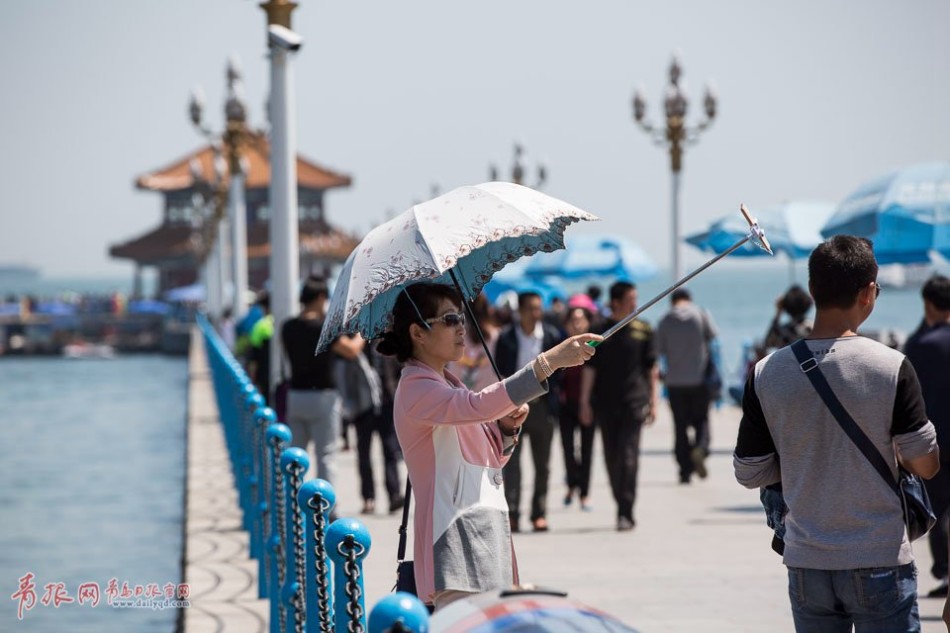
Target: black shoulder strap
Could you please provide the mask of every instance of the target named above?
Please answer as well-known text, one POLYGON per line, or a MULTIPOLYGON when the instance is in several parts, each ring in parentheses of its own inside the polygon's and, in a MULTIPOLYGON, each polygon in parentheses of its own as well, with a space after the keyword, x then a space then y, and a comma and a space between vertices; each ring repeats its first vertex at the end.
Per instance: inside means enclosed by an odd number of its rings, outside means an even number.
POLYGON ((410 480, 407 475, 402 521, 399 530, 399 539, 397 553, 397 562, 402 563, 405 559, 405 555, 407 543, 407 530, 411 500, 412 489, 410 480))
POLYGON ((843 430, 864 455, 885 481, 896 493, 900 494, 898 485, 882 455, 843 406, 837 397, 821 371, 818 362, 808 348, 804 339, 799 339, 790 346, 802 370, 810 380, 813 386, 843 430))

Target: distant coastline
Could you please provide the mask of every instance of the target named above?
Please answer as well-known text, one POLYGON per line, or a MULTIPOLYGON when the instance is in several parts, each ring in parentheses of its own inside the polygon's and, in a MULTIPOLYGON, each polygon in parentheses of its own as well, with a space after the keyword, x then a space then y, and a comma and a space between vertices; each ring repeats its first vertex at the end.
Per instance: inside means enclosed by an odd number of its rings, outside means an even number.
POLYGON ((9 282, 22 283, 35 282, 40 278, 41 274, 39 269, 35 267, 23 264, 4 264, 0 263, 0 285, 9 282))
POLYGON ((113 277, 62 277, 56 276, 48 277, 39 273, 34 277, 19 277, 15 275, 5 275, 0 272, 0 300, 11 295, 22 296, 30 296, 49 299, 58 298, 68 293, 74 293, 92 295, 105 295, 117 292, 128 295, 132 289, 132 280, 128 277, 123 276, 113 277))

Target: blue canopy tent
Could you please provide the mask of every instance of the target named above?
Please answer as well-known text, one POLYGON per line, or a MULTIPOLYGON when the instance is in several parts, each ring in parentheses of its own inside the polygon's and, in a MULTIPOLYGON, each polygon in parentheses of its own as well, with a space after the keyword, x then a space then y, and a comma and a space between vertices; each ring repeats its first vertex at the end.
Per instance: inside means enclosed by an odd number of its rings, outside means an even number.
POLYGON ((127 312, 131 314, 158 314, 162 315, 167 314, 171 311, 171 307, 166 303, 160 301, 149 299, 143 299, 139 300, 134 300, 129 302, 127 308, 127 312))

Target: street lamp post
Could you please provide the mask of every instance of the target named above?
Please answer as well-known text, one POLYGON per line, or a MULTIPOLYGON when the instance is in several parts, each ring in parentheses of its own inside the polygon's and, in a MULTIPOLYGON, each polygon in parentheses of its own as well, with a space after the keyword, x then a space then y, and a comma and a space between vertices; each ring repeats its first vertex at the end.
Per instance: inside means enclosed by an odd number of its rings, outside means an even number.
POLYGON ((219 316, 229 302, 233 316, 238 319, 245 311, 244 292, 247 287, 246 215, 244 193, 244 165, 240 151, 247 141, 247 110, 243 98, 243 86, 237 59, 233 55, 229 60, 227 68, 228 97, 225 104, 226 128, 220 135, 214 133, 203 124, 204 98, 199 87, 193 92, 189 110, 191 120, 198 131, 210 141, 215 157, 215 178, 211 185, 211 196, 215 202, 215 211, 211 219, 211 238, 218 244, 211 254, 215 261, 206 286, 209 312, 214 316, 219 316), (229 173, 230 183, 226 190, 224 183, 224 171, 229 173), (224 289, 227 285, 232 287, 232 294, 225 298, 224 289), (226 158, 220 153, 222 143, 226 152, 226 158))
POLYGON ((195 211, 192 221, 193 231, 192 240, 195 245, 199 264, 199 279, 205 290, 205 302, 208 313, 212 319, 216 319, 221 315, 223 305, 222 288, 224 283, 221 258, 223 251, 221 232, 224 225, 226 194, 223 184, 226 166, 217 145, 213 143, 212 176, 210 180, 205 177, 202 167, 197 159, 193 159, 190 164, 190 171, 196 186, 192 198, 192 206, 195 211))
POLYGON ((685 90, 685 85, 681 85, 680 78, 682 71, 678 57, 674 55, 669 71, 670 83, 667 87, 664 102, 666 118, 666 125, 665 129, 654 126, 646 117, 646 106, 642 89, 638 88, 635 93, 633 101, 633 114, 635 122, 651 137, 655 144, 668 148, 671 161, 671 175, 672 267, 673 279, 680 279, 682 272, 679 252, 681 239, 680 180, 683 153, 686 145, 698 142, 700 134, 710 126, 716 115, 717 97, 712 86, 707 85, 704 101, 705 118, 693 127, 687 126, 685 120, 689 102, 685 90))
MULTIPOLYGON (((523 185, 525 177, 525 168, 523 164, 523 160, 524 148, 518 143, 514 143, 514 157, 511 172, 510 181, 516 184, 523 185)), ((537 170, 537 178, 536 182, 532 187, 539 190, 546 180, 547 176, 546 169, 544 165, 539 164, 537 170)), ((490 165, 489 170, 489 176, 491 181, 495 181, 499 180, 499 171, 495 165, 490 165)))
POLYGON ((271 133, 271 174, 269 194, 271 211, 270 226, 270 266, 271 296, 270 303, 275 330, 275 342, 270 345, 270 384, 276 386, 280 380, 281 364, 281 346, 276 341, 282 324, 296 313, 297 301, 296 291, 299 279, 299 259, 295 112, 294 95, 293 54, 302 47, 302 38, 291 30, 291 13, 297 4, 288 0, 270 0, 260 5, 267 15, 267 37, 270 60, 270 87, 269 114, 271 133))

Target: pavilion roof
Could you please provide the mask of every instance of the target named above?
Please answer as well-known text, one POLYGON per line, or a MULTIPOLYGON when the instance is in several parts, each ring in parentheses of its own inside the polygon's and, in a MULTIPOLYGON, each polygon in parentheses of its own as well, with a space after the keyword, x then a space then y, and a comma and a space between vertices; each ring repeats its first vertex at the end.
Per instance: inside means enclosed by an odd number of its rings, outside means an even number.
MULTIPOLYGON (((196 256, 200 242, 192 237, 197 233, 187 224, 165 224, 129 241, 110 247, 110 255, 115 258, 130 259, 145 265, 156 264, 165 261, 196 256)), ((358 244, 360 240, 321 221, 306 221, 299 224, 299 247, 301 254, 332 261, 343 262, 358 244)), ((268 227, 266 223, 256 223, 247 227, 248 247, 248 260, 269 257, 270 247, 268 236, 268 227)))
MULTIPOLYGON (((192 162, 196 161, 200 168, 200 178, 205 182, 212 182, 215 176, 213 147, 209 144, 187 155, 175 162, 161 169, 141 175, 135 181, 136 188, 163 192, 184 190, 193 187, 196 183, 191 167, 192 162)), ((270 165, 269 161, 270 147, 267 137, 262 132, 249 132, 247 136, 248 141, 241 151, 241 155, 247 160, 248 170, 245 187, 249 189, 268 187, 270 180, 270 165)), ((321 166, 297 154, 297 174, 298 186, 321 190, 339 187, 349 187, 352 181, 350 176, 321 166)), ((226 155, 227 149, 226 143, 221 152, 226 155)), ((229 175, 225 173, 225 182, 229 181, 229 175)))

